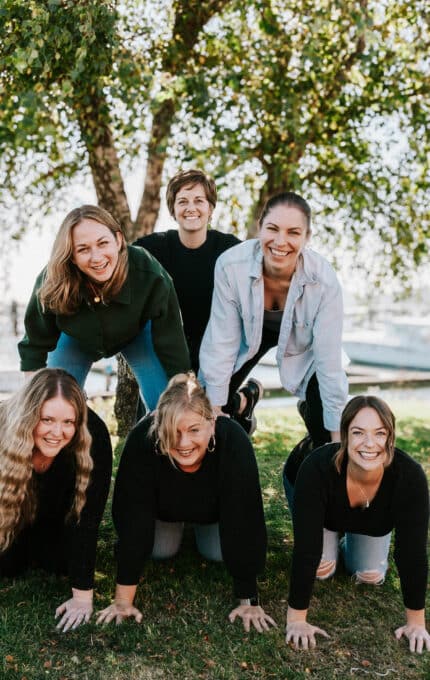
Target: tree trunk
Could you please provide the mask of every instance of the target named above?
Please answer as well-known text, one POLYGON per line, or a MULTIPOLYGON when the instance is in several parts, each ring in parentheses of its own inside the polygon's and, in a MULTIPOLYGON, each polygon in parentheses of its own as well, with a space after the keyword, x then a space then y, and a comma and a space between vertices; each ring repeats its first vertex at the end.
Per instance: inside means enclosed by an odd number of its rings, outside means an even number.
POLYGON ((117 422, 117 435, 120 437, 125 437, 133 426, 136 420, 137 406, 139 394, 138 386, 133 373, 125 360, 120 353, 117 357, 117 377, 118 379, 114 411, 117 422))
POLYGON ((85 105, 78 100, 75 107, 80 128, 88 153, 90 167, 99 205, 111 213, 124 229, 127 241, 132 230, 131 216, 120 168, 118 156, 115 148, 110 126, 108 107, 103 94, 99 93, 92 97, 90 106, 85 105))
POLYGON ((154 115, 152 124, 151 137, 148 147, 148 151, 146 171, 144 189, 136 220, 133 226, 133 239, 153 232, 160 208, 160 195, 162 180, 162 175, 167 152, 167 147, 175 112, 175 102, 171 99, 166 99, 154 115))

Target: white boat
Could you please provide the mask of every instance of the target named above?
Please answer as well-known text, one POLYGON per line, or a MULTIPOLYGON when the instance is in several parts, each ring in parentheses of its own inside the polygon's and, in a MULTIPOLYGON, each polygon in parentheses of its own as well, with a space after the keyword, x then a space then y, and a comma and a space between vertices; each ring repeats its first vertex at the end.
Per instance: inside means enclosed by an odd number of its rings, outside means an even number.
POLYGON ((393 318, 382 323, 379 327, 372 329, 359 329, 343 332, 343 347, 352 362, 356 363, 426 371, 430 371, 430 320, 406 316, 393 318))

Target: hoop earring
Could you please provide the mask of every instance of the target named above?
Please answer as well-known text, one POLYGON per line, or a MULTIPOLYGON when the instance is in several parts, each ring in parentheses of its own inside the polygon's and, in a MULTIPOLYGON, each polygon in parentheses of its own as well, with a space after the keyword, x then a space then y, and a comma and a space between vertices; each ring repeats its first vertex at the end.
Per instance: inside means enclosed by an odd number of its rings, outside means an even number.
POLYGON ((214 452, 216 445, 215 435, 213 433, 210 438, 208 443, 207 450, 210 453, 214 452))

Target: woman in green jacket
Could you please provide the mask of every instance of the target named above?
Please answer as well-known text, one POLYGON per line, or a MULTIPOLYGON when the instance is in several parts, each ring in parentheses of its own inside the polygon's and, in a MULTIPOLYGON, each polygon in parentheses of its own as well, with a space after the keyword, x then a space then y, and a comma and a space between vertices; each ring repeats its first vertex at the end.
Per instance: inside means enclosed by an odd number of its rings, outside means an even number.
POLYGON ((63 368, 73 375, 82 388, 93 361, 121 352, 135 374, 142 395, 149 409, 154 408, 168 378, 189 368, 189 358, 175 291, 171 279, 157 260, 143 249, 127 245, 121 227, 107 211, 96 206, 85 205, 71 211, 66 217, 56 237, 48 264, 38 277, 25 314, 25 335, 18 346, 21 359, 21 369, 26 372, 33 372, 45 366, 63 368), (151 327, 153 345, 156 356, 148 357, 148 343, 144 343, 144 336, 148 331, 151 327))

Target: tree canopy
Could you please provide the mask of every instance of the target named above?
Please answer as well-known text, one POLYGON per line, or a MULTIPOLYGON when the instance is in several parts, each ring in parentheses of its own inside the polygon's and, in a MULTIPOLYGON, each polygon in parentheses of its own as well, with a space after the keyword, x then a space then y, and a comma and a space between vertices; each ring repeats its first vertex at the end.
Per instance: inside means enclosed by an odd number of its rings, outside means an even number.
POLYGON ((155 0, 118 2, 82 0, 4 0, 0 12, 0 142, 2 185, 18 200, 21 192, 42 196, 48 206, 73 175, 91 173, 99 202, 121 221, 130 239, 152 230, 158 215, 165 162, 200 166, 215 175, 236 224, 241 221, 252 235, 261 205, 272 192, 292 188, 308 198, 325 223, 327 240, 359 243, 370 231, 393 270, 405 270, 419 263, 429 248, 430 213, 426 197, 430 183, 429 160, 429 10, 425 1, 330 0, 285 2, 281 0, 155 0), (133 219, 124 187, 124 169, 131 163, 146 165, 138 213, 133 219), (245 203, 241 192, 249 196, 251 214, 236 216, 245 203))

